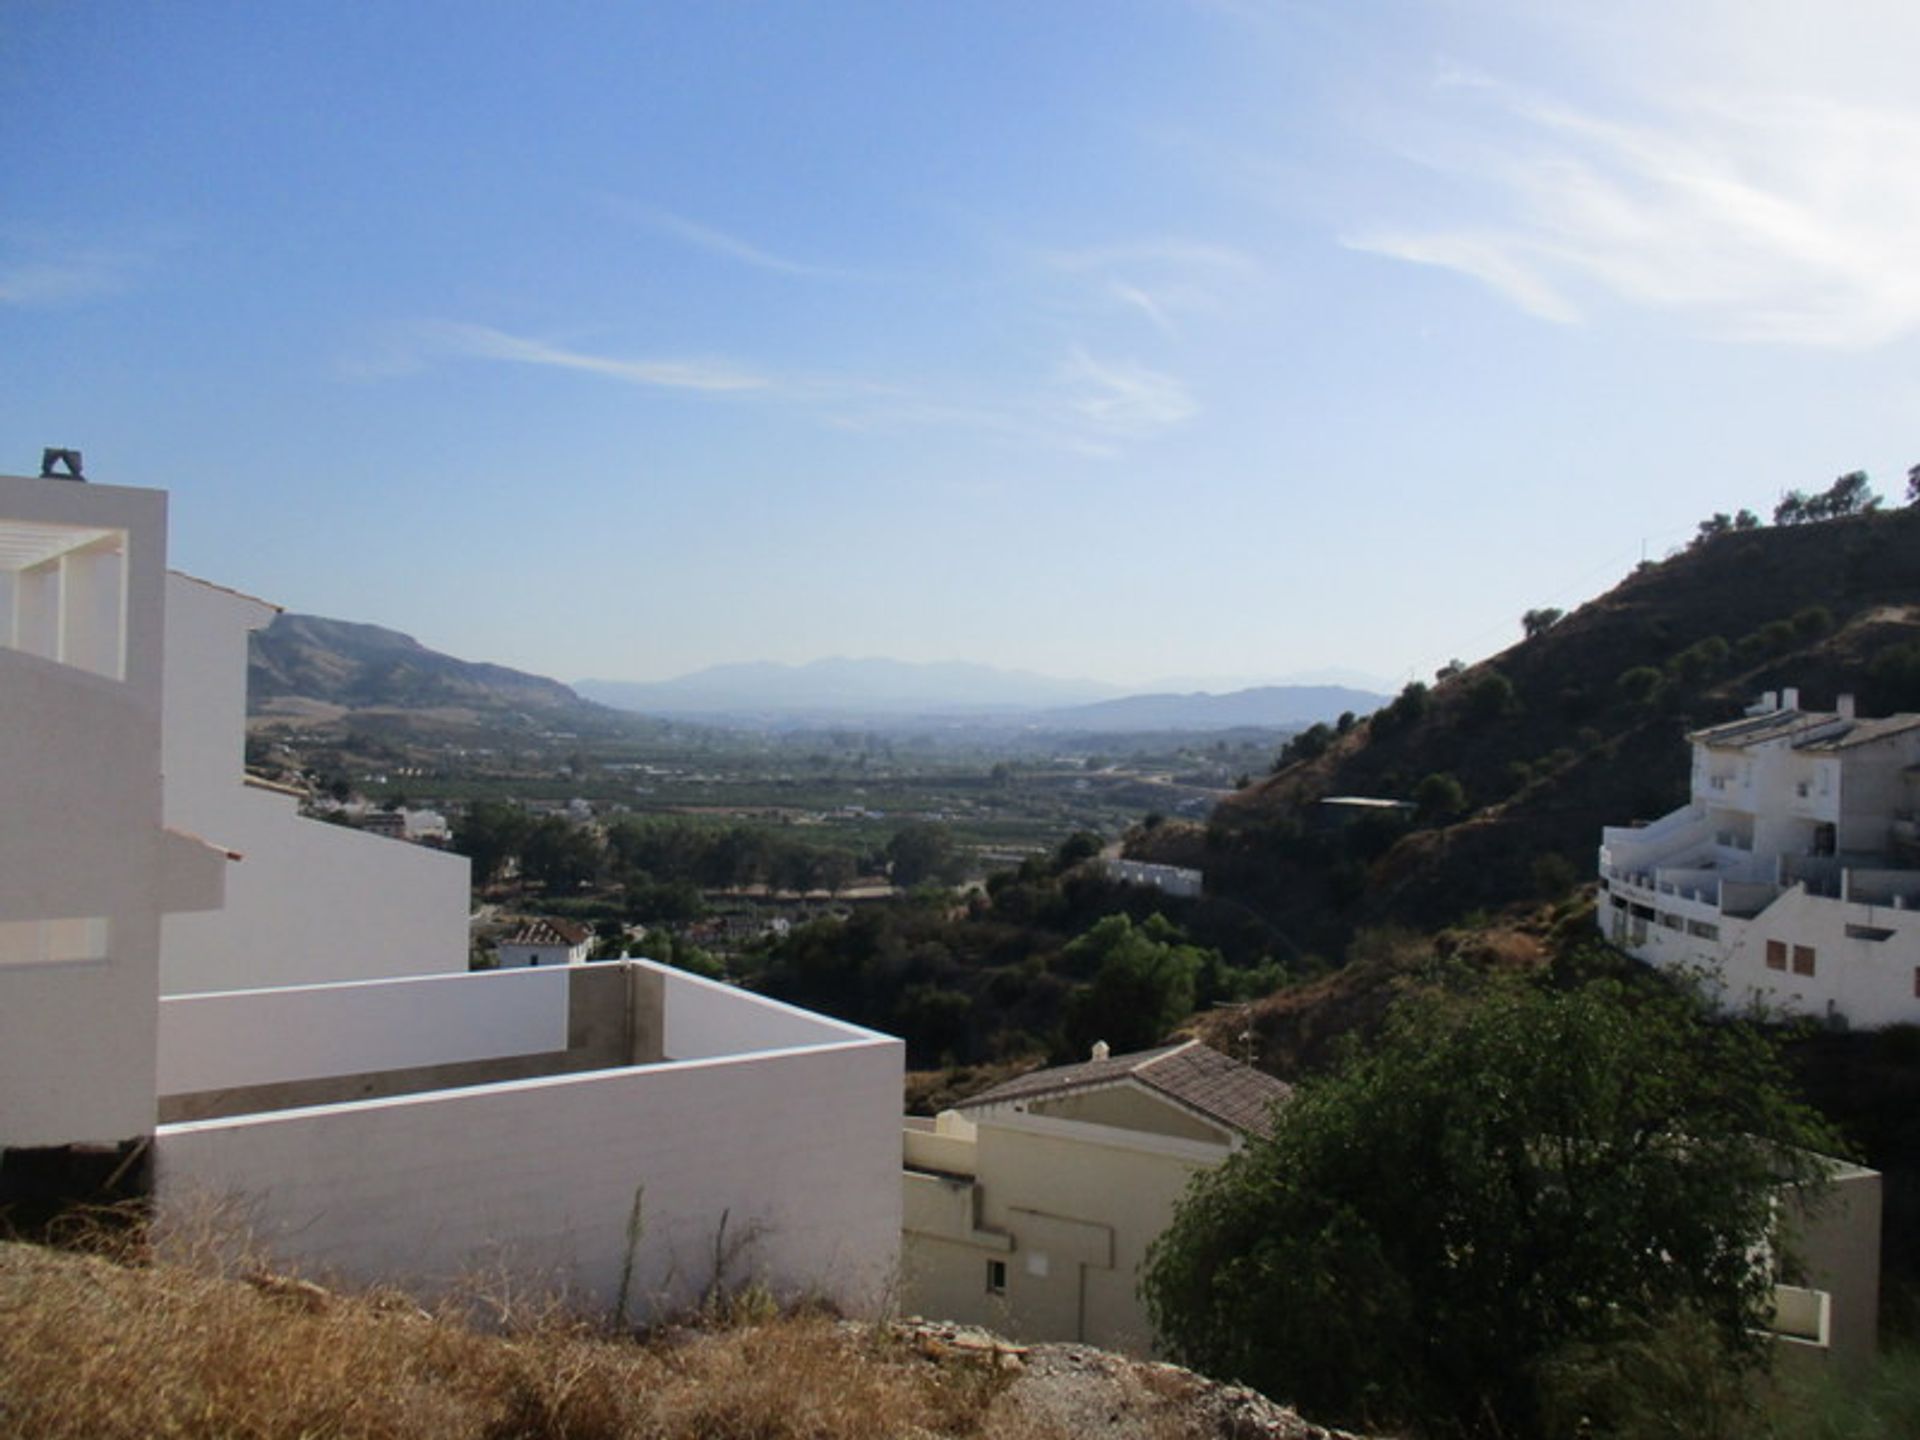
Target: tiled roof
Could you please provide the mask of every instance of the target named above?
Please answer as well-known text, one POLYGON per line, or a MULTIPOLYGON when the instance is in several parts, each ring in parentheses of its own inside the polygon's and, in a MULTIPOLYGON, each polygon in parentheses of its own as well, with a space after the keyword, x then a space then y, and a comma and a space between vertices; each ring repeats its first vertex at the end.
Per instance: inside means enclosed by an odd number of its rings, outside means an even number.
POLYGON ((1847 729, 1837 734, 1821 736, 1795 748, 1813 750, 1841 750, 1867 744, 1920 727, 1920 714, 1903 713, 1881 718, 1850 721, 1847 729))
POLYGON ((1788 738, 1836 720, 1837 715, 1796 710, 1778 710, 1758 715, 1748 716, 1693 732, 1689 739, 1714 746, 1741 747, 1788 738))
POLYGON ((1837 751, 1865 745, 1920 727, 1920 714, 1902 713, 1880 718, 1854 718, 1834 712, 1812 712, 1800 710, 1782 710, 1732 721, 1691 733, 1691 741, 1724 748, 1741 748, 1787 739, 1796 750, 1837 751))
POLYGON ((525 921, 501 942, 507 944, 544 946, 561 945, 571 948, 586 941, 591 933, 586 927, 564 920, 538 918, 525 921))
POLYGON ((958 1107, 964 1111, 1103 1087, 1131 1080, 1234 1130, 1265 1136, 1271 1132, 1271 1107, 1293 1094, 1291 1086, 1192 1039, 1181 1044, 1036 1071, 1010 1080, 971 1098, 958 1107))

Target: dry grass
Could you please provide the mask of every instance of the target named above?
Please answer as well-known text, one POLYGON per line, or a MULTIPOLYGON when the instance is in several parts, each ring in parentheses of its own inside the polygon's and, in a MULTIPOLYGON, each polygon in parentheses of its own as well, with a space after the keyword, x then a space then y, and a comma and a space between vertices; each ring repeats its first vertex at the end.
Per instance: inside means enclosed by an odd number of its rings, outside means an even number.
POLYGON ((454 1318, 429 1316, 398 1296, 343 1296, 289 1280, 0 1244, 0 1434, 37 1440, 196 1437, 248 1440, 615 1440, 847 1440, 875 1436, 987 1436, 1042 1440, 1054 1432, 992 1411, 1009 1378, 989 1360, 929 1357, 889 1335, 800 1314, 740 1328, 682 1331, 645 1343, 608 1336, 551 1312, 487 1334, 454 1318))

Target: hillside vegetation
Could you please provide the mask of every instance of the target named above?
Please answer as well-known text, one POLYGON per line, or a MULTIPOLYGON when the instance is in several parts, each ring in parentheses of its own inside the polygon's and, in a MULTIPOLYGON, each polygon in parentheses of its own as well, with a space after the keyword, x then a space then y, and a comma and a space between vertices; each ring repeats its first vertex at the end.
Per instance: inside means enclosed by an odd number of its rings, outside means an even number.
POLYGON ((1685 800, 1689 765, 1686 732, 1734 716, 1761 691, 1797 685, 1807 707, 1831 706, 1838 691, 1856 692, 1863 714, 1920 706, 1920 511, 1902 510, 1797 525, 1706 533, 1686 552, 1639 569, 1610 591, 1563 618, 1531 617, 1534 634, 1500 654, 1427 685, 1414 684, 1368 719, 1298 738, 1272 774, 1219 806, 1206 829, 1167 826, 1131 847, 1136 854, 1206 867, 1212 891, 1251 903, 1305 949, 1336 957, 1358 928, 1390 921, 1426 929, 1523 899, 1553 899, 1590 873, 1602 826, 1655 817, 1685 800), (1414 815, 1329 825, 1318 800, 1351 794, 1416 802, 1414 815))
POLYGON ((718 1307, 699 1324, 635 1339, 586 1324, 558 1309, 499 1294, 461 1314, 429 1315, 400 1295, 343 1296, 288 1277, 253 1271, 242 1278, 185 1266, 133 1264, 0 1242, 0 1434, 46 1440, 148 1440, 158 1437, 271 1440, 865 1440, 874 1436, 997 1440, 1067 1440, 1095 1431, 1118 1440, 1341 1440, 1256 1396, 1164 1366, 1142 1365, 1081 1347, 1019 1347, 938 1327, 852 1324, 819 1313, 780 1315, 745 1298, 718 1307))

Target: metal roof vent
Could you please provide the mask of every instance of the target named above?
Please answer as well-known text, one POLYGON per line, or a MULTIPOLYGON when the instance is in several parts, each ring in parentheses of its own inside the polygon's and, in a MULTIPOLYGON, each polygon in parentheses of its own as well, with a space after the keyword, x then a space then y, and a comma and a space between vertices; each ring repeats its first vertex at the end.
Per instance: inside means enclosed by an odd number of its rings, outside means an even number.
POLYGON ((40 478, 47 479, 65 479, 84 482, 86 478, 82 472, 82 452, 77 449, 55 448, 49 447, 43 449, 40 478))

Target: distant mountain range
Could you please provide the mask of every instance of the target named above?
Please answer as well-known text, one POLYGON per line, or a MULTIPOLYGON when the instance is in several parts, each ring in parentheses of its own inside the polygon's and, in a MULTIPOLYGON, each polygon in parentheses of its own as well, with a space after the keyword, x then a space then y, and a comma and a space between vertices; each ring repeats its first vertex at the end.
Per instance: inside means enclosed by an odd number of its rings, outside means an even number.
POLYGON ((1355 687, 1319 684, 1255 686, 1220 694, 1206 692, 1131 694, 1109 683, 1058 678, 976 664, 833 658, 796 666, 767 663, 724 665, 661 682, 579 681, 579 693, 609 705, 660 717, 759 724, 958 722, 993 728, 1015 727, 1104 732, 1195 729, 1288 728, 1334 719, 1345 710, 1364 715, 1385 701, 1385 694, 1355 687))
POLYGON ((928 663, 834 657, 796 666, 765 662, 720 665, 656 683, 583 679, 575 686, 582 695, 616 707, 659 715, 714 715, 767 716, 829 712, 840 715, 905 715, 1032 710, 1087 703, 1124 694, 1120 687, 1084 680, 1063 679, 963 662, 928 663))
POLYGON ((295 716, 320 706, 349 711, 448 711, 572 726, 648 717, 715 724, 779 727, 831 724, 902 727, 919 724, 1094 733, 1171 730, 1286 729, 1334 719, 1344 710, 1364 714, 1385 701, 1381 693, 1334 685, 1259 686, 1228 692, 1125 694, 1118 686, 966 663, 913 663, 882 659, 826 659, 798 666, 763 663, 723 665, 664 682, 581 681, 577 688, 508 667, 460 660, 425 647, 408 635, 375 625, 286 613, 252 636, 249 669, 250 708, 255 714, 295 716))

